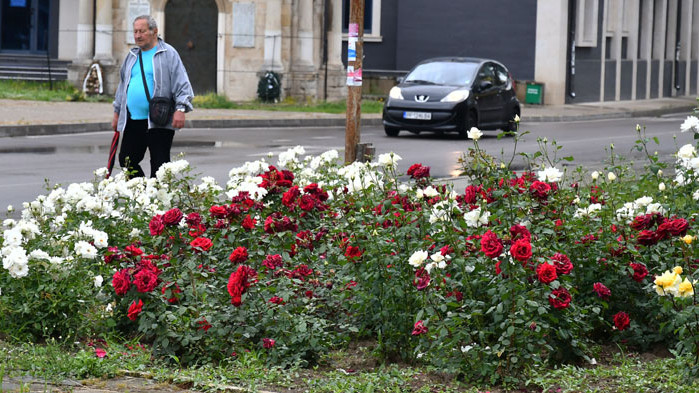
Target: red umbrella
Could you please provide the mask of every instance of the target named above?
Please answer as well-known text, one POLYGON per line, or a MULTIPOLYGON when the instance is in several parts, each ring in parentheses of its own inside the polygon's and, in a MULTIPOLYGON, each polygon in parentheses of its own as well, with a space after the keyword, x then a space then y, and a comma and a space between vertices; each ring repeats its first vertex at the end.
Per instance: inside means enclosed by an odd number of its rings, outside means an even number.
POLYGON ((108 161, 107 168, 108 171, 106 177, 108 179, 112 172, 115 163, 116 153, 118 148, 120 132, 116 131, 115 130, 112 140, 110 148, 108 161))

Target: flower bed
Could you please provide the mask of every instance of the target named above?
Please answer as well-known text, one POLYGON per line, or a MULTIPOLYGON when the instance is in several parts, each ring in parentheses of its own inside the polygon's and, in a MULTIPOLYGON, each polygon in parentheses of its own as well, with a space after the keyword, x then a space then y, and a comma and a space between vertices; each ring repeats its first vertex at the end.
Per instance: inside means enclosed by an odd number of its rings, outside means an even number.
MULTIPOLYGON (((645 171, 636 175, 613 154, 603 174, 564 170, 544 139, 541 153, 531 155, 532 172, 516 173, 478 149, 478 132, 470 132, 474 145, 462 160, 471 184, 462 191, 433 181, 425 164, 410 165, 404 182, 399 181, 397 154, 384 154, 374 163, 339 166, 335 150, 311 158, 299 146, 280 155, 275 166, 261 160, 231 170, 225 189, 208 176, 197 182, 185 160, 165 164, 154 179, 127 179, 122 173, 105 181, 103 170, 97 171, 95 181, 57 188, 27 204, 19 221, 6 219, 2 242, 3 269, 0 273, 0 333, 28 341, 57 336, 69 340, 112 334, 140 336, 163 356, 175 356, 182 362, 214 362, 253 349, 261 351, 273 365, 312 365, 323 351, 361 337, 375 338, 381 358, 427 362, 447 371, 490 382, 515 377, 525 366, 583 358, 593 362, 587 347, 593 343, 623 342, 641 348, 662 342, 674 348, 677 354, 690 354, 696 367, 698 329, 693 279, 699 262, 696 235, 699 159, 694 145, 680 147, 672 178, 662 173, 666 166, 651 154, 645 171)), ((698 136, 699 120, 691 117, 681 126, 698 136)), ((639 128, 638 149, 645 152, 650 141, 639 128)))

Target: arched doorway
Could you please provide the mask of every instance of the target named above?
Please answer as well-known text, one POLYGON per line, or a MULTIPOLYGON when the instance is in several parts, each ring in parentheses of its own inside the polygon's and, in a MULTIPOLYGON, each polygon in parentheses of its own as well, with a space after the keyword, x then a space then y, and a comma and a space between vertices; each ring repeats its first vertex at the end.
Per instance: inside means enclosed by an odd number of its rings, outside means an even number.
POLYGON ((218 10, 215 0, 169 0, 165 7, 165 40, 178 51, 189 76, 195 95, 200 95, 211 92, 216 92, 217 79, 217 40, 218 10))

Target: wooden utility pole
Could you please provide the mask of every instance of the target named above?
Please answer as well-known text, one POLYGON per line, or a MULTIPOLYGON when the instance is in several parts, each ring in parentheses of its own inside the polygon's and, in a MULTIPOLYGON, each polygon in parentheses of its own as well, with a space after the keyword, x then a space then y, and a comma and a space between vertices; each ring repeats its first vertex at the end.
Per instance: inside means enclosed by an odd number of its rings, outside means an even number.
POLYGON ((350 0, 350 14, 348 34, 347 80, 348 90, 346 120, 345 157, 345 163, 349 163, 354 162, 357 158, 357 147, 360 142, 361 108, 362 76, 362 69, 364 18, 364 0, 350 0))

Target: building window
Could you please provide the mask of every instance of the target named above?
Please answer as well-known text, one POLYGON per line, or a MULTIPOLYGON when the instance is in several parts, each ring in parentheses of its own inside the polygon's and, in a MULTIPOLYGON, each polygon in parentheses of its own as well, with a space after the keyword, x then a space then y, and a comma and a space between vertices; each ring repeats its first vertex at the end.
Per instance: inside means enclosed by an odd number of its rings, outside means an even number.
MULTIPOLYGON (((381 13, 381 0, 364 0, 364 41, 381 41, 380 25, 381 13)), ((347 40, 347 36, 350 14, 350 4, 351 0, 342 0, 342 14, 343 38, 347 40)))
POLYGON ((576 14, 576 26, 575 45, 579 47, 597 47, 598 16, 598 0, 578 0, 576 14))

